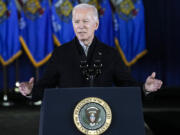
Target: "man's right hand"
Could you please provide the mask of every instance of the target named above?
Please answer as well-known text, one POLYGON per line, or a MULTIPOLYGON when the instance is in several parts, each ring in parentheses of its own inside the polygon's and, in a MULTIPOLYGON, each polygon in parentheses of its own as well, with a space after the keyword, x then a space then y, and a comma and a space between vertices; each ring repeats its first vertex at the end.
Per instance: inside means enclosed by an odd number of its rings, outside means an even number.
POLYGON ((29 82, 24 82, 20 83, 19 88, 20 93, 24 96, 27 96, 31 94, 34 83, 34 78, 32 78, 34 77, 30 78, 29 82))

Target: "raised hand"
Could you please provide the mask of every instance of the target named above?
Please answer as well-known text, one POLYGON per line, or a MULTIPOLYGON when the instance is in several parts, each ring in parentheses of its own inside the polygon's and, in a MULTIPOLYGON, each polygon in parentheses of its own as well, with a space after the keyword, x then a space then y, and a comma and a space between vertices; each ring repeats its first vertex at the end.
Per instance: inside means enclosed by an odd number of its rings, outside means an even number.
POLYGON ((146 80, 144 87, 146 91, 151 92, 157 91, 157 90, 161 88, 162 84, 162 81, 157 79, 155 79, 156 73, 154 72, 149 76, 148 77, 146 80))
POLYGON ((20 83, 19 88, 20 93, 24 96, 27 96, 31 94, 34 83, 34 78, 33 77, 31 78, 30 79, 28 82, 24 82, 20 83))

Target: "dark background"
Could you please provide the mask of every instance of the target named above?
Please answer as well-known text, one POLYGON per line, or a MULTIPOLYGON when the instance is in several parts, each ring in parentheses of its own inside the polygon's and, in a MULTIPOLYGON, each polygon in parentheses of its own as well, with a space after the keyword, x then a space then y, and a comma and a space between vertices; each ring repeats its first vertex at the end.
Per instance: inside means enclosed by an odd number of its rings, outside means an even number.
POLYGON ((149 74, 153 71, 157 71, 157 77, 164 81, 164 86, 169 87, 173 86, 178 87, 180 86, 180 70, 179 53, 180 47, 179 43, 180 35, 179 33, 180 29, 179 23, 180 25, 180 20, 179 7, 180 1, 176 0, 144 0, 145 13, 146 31, 146 41, 148 52, 148 54, 137 62, 132 68, 133 75, 140 81, 144 81, 148 74, 149 74))

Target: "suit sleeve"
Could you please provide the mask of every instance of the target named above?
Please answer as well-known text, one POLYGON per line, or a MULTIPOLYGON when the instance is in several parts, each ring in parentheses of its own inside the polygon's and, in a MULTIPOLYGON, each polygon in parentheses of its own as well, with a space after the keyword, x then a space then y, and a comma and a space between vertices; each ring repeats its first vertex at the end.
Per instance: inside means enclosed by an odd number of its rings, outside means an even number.
POLYGON ((129 70, 122 60, 121 56, 120 56, 118 51, 115 51, 114 56, 114 72, 113 76, 114 80, 116 86, 121 86, 125 87, 130 86, 140 86, 141 88, 141 84, 139 84, 131 75, 129 70))
POLYGON ((130 70, 128 70, 128 68, 124 63, 122 60, 121 56, 120 56, 118 51, 117 51, 114 56, 115 56, 114 61, 115 59, 114 64, 114 81, 116 86, 129 87, 140 87, 141 89, 142 100, 146 99, 145 98, 145 95, 143 89, 143 83, 140 83, 135 80, 132 76, 130 72, 130 70))
POLYGON ((42 78, 37 81, 37 83, 35 83, 33 88, 32 91, 32 100, 34 101, 41 100, 43 97, 45 87, 46 88, 52 88, 56 87, 57 83, 58 79, 59 81, 59 76, 57 68, 58 68, 58 54, 56 50, 55 50, 52 55, 52 56, 49 61, 46 68, 44 73, 43 74, 42 78))

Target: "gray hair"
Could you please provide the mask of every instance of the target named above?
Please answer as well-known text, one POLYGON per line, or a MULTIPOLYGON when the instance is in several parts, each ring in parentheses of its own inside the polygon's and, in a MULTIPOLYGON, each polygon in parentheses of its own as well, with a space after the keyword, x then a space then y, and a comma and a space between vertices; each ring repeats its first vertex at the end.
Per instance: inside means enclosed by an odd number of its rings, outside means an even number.
POLYGON ((89 8, 93 10, 93 16, 96 22, 97 21, 98 22, 99 21, 98 16, 98 12, 95 6, 89 4, 83 3, 81 4, 79 4, 74 7, 72 11, 72 15, 74 15, 75 10, 78 9, 88 9, 89 8))

